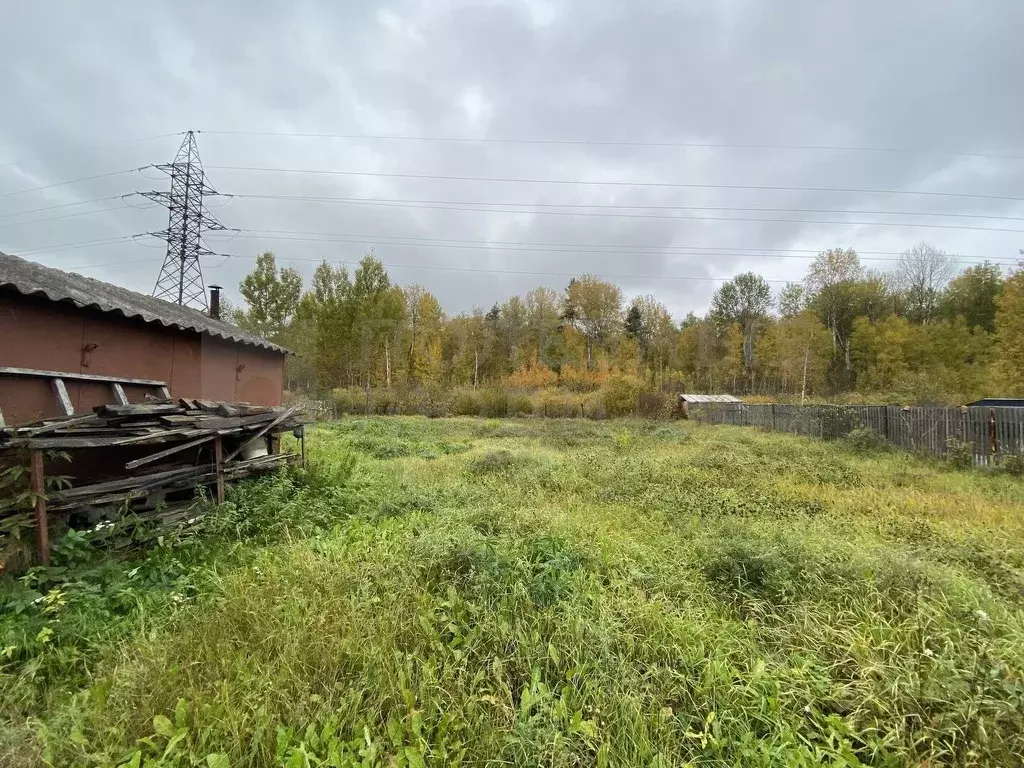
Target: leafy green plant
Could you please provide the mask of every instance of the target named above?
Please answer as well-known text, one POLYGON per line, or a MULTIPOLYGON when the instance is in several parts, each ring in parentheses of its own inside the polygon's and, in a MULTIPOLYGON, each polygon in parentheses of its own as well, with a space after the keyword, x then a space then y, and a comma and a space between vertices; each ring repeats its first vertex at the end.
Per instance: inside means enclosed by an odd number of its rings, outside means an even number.
POLYGON ((853 429, 843 438, 845 442, 854 453, 865 454, 890 449, 890 445, 883 435, 868 426, 860 426, 853 429))
POLYGON ((952 437, 947 440, 946 447, 946 459, 952 467, 963 470, 972 468, 974 465, 974 447, 972 443, 964 441, 952 437))

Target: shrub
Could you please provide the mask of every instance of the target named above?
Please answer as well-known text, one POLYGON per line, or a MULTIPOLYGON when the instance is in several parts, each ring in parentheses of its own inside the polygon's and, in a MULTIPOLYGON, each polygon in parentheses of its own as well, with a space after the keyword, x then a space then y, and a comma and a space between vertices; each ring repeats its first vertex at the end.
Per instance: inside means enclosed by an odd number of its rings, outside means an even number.
POLYGON ((453 399, 451 391, 441 386, 431 386, 423 390, 425 408, 420 413, 432 418, 438 418, 452 415, 453 411, 453 399))
POLYGON ((625 416, 635 414, 639 406, 639 398, 643 388, 643 383, 637 377, 621 376, 612 376, 603 388, 602 392, 604 409, 605 414, 610 417, 625 416))
POLYGON ((999 466, 999 470, 1004 473, 1019 477, 1024 477, 1024 457, 1014 454, 1004 456, 999 466))
POLYGON ((454 415, 473 416, 477 416, 481 414, 482 408, 482 399, 478 391, 471 389, 460 389, 454 395, 452 408, 454 415))
POLYGON ((582 399, 578 396, 556 389, 545 389, 540 392, 536 400, 536 413, 544 417, 563 418, 573 418, 582 416, 582 399))
POLYGON ((974 466, 974 448, 972 443, 963 441, 952 437, 947 440, 946 447, 946 458, 955 469, 969 469, 974 466))
POLYGON ((888 449, 889 444, 885 437, 875 430, 867 426, 862 426, 854 429, 845 436, 844 440, 850 449, 857 453, 864 454, 876 451, 888 449))
POLYGON ((671 393, 652 390, 647 390, 639 394, 638 401, 638 414, 646 418, 659 419, 667 419, 672 417, 676 409, 677 398, 671 393))
POLYGON ((398 412, 400 400, 398 393, 390 389, 377 389, 372 392, 371 399, 371 408, 374 413, 380 415, 390 415, 398 412))
POLYGON ((607 416, 603 391, 596 391, 584 395, 580 398, 581 402, 581 413, 586 418, 601 420, 607 416))
POLYGON ((497 418, 507 416, 509 412, 509 396, 507 392, 501 389, 487 389, 482 392, 481 397, 481 415, 493 418, 497 418))
POLYGON ((331 396, 337 415, 365 414, 367 409, 367 399, 365 391, 357 388, 338 388, 331 391, 331 396))
POLYGON ((514 393, 508 397, 508 416, 522 416, 531 415, 534 410, 534 404, 532 399, 525 393, 514 393))

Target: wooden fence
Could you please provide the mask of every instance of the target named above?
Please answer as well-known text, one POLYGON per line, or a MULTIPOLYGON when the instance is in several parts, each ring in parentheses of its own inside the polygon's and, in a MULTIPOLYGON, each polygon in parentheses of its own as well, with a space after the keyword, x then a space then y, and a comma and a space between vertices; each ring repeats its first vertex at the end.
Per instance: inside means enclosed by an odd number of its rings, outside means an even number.
POLYGON ((795 405, 745 405, 721 403, 711 403, 690 407, 690 417, 702 423, 740 425, 829 439, 840 438, 861 427, 869 427, 894 445, 904 449, 945 457, 951 445, 966 443, 972 446, 976 465, 998 464, 1006 457, 1013 455, 1024 458, 1024 407, 911 407, 889 406, 795 405))

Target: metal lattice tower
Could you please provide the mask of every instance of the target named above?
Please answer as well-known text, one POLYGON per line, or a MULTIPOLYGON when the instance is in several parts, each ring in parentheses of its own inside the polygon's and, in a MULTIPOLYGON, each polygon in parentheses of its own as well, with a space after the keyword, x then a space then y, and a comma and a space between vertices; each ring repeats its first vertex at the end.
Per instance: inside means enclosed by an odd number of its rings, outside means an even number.
POLYGON ((169 211, 168 228, 149 234, 167 242, 166 256, 153 292, 153 296, 185 306, 190 306, 207 311, 208 306, 199 257, 214 253, 205 246, 202 238, 203 232, 225 230, 224 226, 204 210, 204 198, 218 194, 206 181, 193 131, 188 131, 173 162, 156 166, 170 176, 170 192, 144 192, 144 196, 165 206, 169 211))

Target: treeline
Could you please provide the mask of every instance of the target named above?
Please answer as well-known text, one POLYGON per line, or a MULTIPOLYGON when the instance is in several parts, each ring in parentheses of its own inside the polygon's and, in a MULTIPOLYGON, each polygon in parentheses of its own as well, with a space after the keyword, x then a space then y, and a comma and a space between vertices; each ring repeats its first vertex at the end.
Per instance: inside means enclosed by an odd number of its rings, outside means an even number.
POLYGON ((396 286, 374 254, 366 255, 355 270, 320 263, 307 289, 296 270, 277 267, 273 253, 261 253, 254 269, 239 285, 246 307, 231 311, 234 322, 294 350, 288 369, 289 389, 322 394, 341 388, 507 387, 521 390, 554 387, 576 392, 594 391, 615 376, 639 380, 648 390, 726 392, 794 398, 859 395, 910 402, 962 402, 985 395, 1024 395, 1024 269, 1005 276, 999 266, 987 262, 956 271, 957 260, 923 242, 903 254, 893 272, 866 269, 854 249, 834 249, 818 254, 801 282, 788 283, 775 295, 765 278, 753 272, 739 274, 714 291, 710 310, 703 318, 689 312, 680 322, 653 295, 625 299, 619 286, 588 274, 572 279, 561 293, 542 286, 486 309, 448 316, 432 293, 418 285, 396 286))

